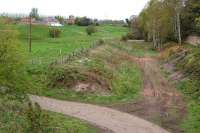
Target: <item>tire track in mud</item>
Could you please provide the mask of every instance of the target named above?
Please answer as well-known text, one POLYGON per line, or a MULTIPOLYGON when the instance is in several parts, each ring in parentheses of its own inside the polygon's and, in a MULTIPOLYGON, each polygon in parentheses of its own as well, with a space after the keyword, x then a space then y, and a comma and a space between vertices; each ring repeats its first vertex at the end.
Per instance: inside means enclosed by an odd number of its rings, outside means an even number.
POLYGON ((133 60, 137 62, 139 66, 140 66, 143 73, 143 90, 140 94, 144 97, 133 103, 123 104, 118 104, 109 106, 109 107, 117 109, 140 117, 157 124, 173 133, 180 133, 184 132, 180 129, 180 124, 186 112, 186 108, 184 100, 182 94, 177 91, 168 81, 162 74, 160 70, 160 66, 157 60, 153 58, 133 58, 133 60))

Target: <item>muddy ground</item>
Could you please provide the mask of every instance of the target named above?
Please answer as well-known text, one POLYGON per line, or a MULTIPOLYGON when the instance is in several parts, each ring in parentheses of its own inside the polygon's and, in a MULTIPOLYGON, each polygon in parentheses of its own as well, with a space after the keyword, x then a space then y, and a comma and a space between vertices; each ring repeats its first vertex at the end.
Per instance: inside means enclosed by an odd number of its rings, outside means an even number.
POLYGON ((184 131, 180 129, 180 124, 186 112, 186 108, 184 100, 182 94, 177 91, 163 75, 160 69, 160 66, 157 60, 153 58, 135 58, 134 60, 140 65, 141 69, 143 72, 143 78, 144 84, 142 94, 140 95, 144 96, 136 102, 130 103, 121 104, 117 104, 109 106, 109 107, 125 112, 138 116, 152 122, 157 124, 164 128, 173 133, 181 133, 184 131))

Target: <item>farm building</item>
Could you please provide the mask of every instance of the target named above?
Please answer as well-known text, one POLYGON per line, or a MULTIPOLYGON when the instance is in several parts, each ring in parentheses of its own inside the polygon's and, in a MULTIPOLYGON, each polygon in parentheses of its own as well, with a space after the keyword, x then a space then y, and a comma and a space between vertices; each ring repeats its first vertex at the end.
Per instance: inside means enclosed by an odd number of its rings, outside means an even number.
POLYGON ((76 24, 75 23, 75 17, 72 15, 71 14, 67 20, 66 18, 66 23, 70 25, 76 24))

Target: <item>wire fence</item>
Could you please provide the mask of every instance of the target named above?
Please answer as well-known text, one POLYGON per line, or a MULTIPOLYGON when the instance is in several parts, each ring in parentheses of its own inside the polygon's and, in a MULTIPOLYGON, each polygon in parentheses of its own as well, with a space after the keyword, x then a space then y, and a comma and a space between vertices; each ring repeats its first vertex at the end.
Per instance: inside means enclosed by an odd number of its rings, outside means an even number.
MULTIPOLYGON (((55 58, 50 61, 45 61, 44 59, 40 58, 41 57, 35 58, 30 60, 30 64, 35 65, 41 65, 46 64, 50 65, 65 64, 69 63, 73 61, 78 58, 82 58, 80 57, 87 55, 90 50, 93 49, 97 48, 99 46, 104 44, 104 41, 98 41, 94 43, 90 45, 90 46, 86 48, 82 48, 78 49, 67 55, 63 55, 57 58, 55 58)), ((51 58, 50 56, 49 58, 51 58)))

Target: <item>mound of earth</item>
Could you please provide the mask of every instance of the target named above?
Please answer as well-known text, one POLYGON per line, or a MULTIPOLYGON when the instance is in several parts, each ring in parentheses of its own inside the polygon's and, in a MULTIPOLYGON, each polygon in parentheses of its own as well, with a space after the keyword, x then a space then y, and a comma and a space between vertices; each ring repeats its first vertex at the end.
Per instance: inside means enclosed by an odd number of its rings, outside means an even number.
POLYGON ((77 68, 63 67, 56 67, 55 70, 54 70, 49 74, 48 79, 50 79, 50 81, 49 85, 53 87, 59 86, 64 87, 64 88, 73 90, 76 92, 93 93, 97 93, 101 95, 106 95, 110 93, 111 89, 110 84, 106 79, 106 78, 102 76, 101 72, 95 71, 88 71, 77 68))

